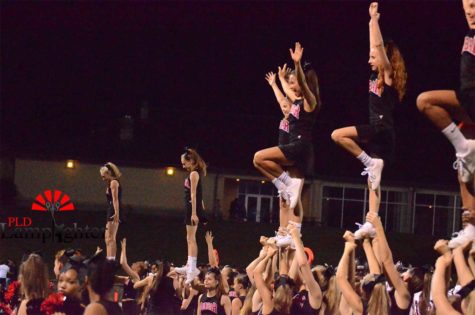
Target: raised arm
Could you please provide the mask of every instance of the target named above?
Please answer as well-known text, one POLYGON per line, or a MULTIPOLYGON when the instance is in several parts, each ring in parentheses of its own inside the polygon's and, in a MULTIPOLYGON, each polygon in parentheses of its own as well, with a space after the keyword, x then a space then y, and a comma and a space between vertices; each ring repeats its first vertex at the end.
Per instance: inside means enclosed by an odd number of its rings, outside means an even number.
POLYGON ((295 93, 290 87, 287 81, 286 77, 289 73, 287 66, 285 63, 282 67, 278 66, 278 74, 281 85, 283 90, 285 94, 290 100, 292 102, 293 102, 297 99, 297 95, 295 93))
POLYGON ((475 247, 472 246, 472 248, 469 253, 468 262, 470 268, 473 275, 474 274, 475 276, 475 247))
POLYGON ((260 252, 258 257, 249 264, 246 268, 246 273, 248 276, 250 280, 251 284, 255 285, 254 284, 254 270, 259 262, 265 258, 267 253, 267 246, 263 246, 263 247, 260 252))
POLYGON ((373 49, 375 50, 382 60, 383 65, 384 69, 384 80, 387 85, 392 85, 392 74, 393 70, 390 63, 385 50, 384 45, 383 39, 380 28, 379 24, 379 20, 380 14, 378 11, 378 2, 374 2, 370 4, 369 10, 369 14, 371 18, 369 23, 370 45, 370 50, 373 49))
POLYGON ((305 74, 301 64, 301 60, 303 53, 304 49, 299 42, 295 42, 295 50, 289 49, 290 53, 295 65, 295 71, 296 77, 302 92, 304 99, 304 105, 307 111, 311 112, 315 110, 321 104, 317 104, 317 100, 316 97, 310 89, 307 83, 305 78, 305 74))
POLYGON ((205 237, 208 249, 208 253, 209 265, 212 267, 218 267, 218 265, 215 254, 214 253, 213 240, 214 238, 211 231, 207 231, 205 235, 205 237))
POLYGON ((296 228, 292 226, 290 233, 294 241, 296 251, 294 259, 298 264, 301 276, 306 286, 309 293, 309 302, 313 309, 318 309, 321 307, 322 299, 322 292, 320 287, 314 277, 311 271, 304 249, 303 243, 300 237, 300 232, 296 228))
POLYGON ((381 274, 381 269, 375 255, 369 238, 364 238, 363 243, 363 248, 368 262, 369 270, 371 274, 381 274))
POLYGON ((372 223, 376 230, 377 246, 379 246, 379 251, 381 262, 383 266, 383 270, 388 279, 390 283, 395 289, 395 299, 398 306, 402 309, 406 309, 410 306, 411 298, 410 294, 394 264, 392 253, 386 238, 383 226, 379 217, 376 212, 368 212, 367 216, 366 218, 368 222, 372 223))
POLYGON ((472 243, 471 241, 463 245, 458 247, 453 250, 453 258, 457 274, 458 281, 462 287, 465 286, 475 279, 475 278, 466 261, 464 252, 470 250, 472 243))
POLYGON ((268 314, 272 312, 274 304, 272 298, 272 293, 269 288, 265 282, 263 278, 263 273, 266 268, 267 264, 277 252, 277 249, 273 247, 269 247, 267 251, 266 257, 258 263, 254 271, 254 280, 258 291, 261 298, 263 302, 263 306, 262 309, 263 313, 268 314))
POLYGON ((353 288, 353 284, 348 281, 349 270, 351 265, 352 265, 351 260, 352 255, 357 245, 353 242, 346 241, 343 254, 339 263, 336 275, 336 280, 339 287, 343 296, 355 314, 362 314, 363 310, 363 305, 361 299, 358 295, 353 288))
POLYGON ((134 283, 134 289, 136 289, 144 287, 150 287, 153 281, 153 275, 150 275, 145 278, 134 283))
POLYGON ((121 242, 121 251, 120 262, 121 266, 130 278, 132 282, 133 283, 134 283, 140 280, 138 273, 131 269, 129 265, 128 265, 126 253, 126 238, 122 238, 124 239, 121 242))
POLYGON ((448 252, 437 259, 436 266, 432 280, 431 290, 431 294, 436 308, 436 315, 461 315, 452 306, 448 300, 447 295, 446 277, 446 273, 448 268, 451 264, 452 260, 451 254, 448 252))
POLYGON ((277 85, 276 80, 276 74, 272 72, 270 72, 266 74, 266 79, 273 91, 277 101, 279 104, 282 112, 284 116, 287 116, 290 110, 290 103, 289 101, 281 91, 277 85))

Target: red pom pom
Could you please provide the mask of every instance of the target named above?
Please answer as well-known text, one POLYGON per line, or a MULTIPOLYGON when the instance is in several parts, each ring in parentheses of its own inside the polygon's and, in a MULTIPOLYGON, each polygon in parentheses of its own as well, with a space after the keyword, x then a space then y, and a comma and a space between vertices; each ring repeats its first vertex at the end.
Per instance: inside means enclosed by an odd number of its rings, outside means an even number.
POLYGON ((2 314, 10 315, 12 312, 12 310, 9 305, 5 304, 0 302, 0 309, 2 312, 2 314))
POLYGON ((45 313, 47 315, 51 315, 57 312, 61 311, 62 305, 63 307, 65 296, 61 293, 55 293, 51 294, 42 302, 41 307, 41 311, 45 313))
POLYGON ((19 289, 20 285, 19 281, 12 281, 8 287, 7 291, 4 296, 4 298, 7 303, 11 303, 13 298, 17 293, 18 289, 19 289))

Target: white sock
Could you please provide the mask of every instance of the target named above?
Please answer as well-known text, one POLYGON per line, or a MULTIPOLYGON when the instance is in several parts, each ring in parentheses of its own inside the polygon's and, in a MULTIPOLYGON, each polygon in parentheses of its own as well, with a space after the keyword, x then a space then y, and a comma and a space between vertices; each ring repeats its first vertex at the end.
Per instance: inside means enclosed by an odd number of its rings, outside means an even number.
POLYGON ((107 256, 106 259, 111 261, 115 261, 115 256, 107 256))
POLYGON ((298 223, 294 221, 289 220, 289 223, 296 227, 297 228, 300 233, 301 231, 302 224, 300 223, 298 223))
POLYGON ((283 172, 277 179, 281 181, 284 185, 289 186, 291 182, 291 178, 292 179, 286 172, 283 172))
POLYGON ((452 123, 442 130, 442 132, 447 138, 451 143, 454 146, 456 153, 460 153, 462 154, 467 152, 468 148, 466 139, 456 125, 452 121, 452 123))
POLYGON ((273 185, 274 184, 278 191, 282 191, 285 190, 286 186, 282 181, 277 178, 274 178, 272 181, 273 185))
POLYGON ((361 161, 366 167, 370 167, 372 165, 373 159, 365 152, 363 150, 361 154, 357 156, 357 159, 361 161))

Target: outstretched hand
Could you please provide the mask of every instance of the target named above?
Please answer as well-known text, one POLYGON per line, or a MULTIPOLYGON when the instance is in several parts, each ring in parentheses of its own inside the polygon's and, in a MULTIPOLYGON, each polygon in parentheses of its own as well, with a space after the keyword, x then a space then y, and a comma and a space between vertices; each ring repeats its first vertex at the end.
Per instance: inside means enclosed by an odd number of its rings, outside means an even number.
POLYGON ((268 237, 264 236, 260 236, 259 242, 262 246, 266 246, 267 244, 268 237))
POLYGON ((212 244, 213 242, 214 237, 211 231, 207 231, 205 235, 205 239, 207 243, 208 244, 212 244))
POLYGON ((297 42, 296 41, 294 50, 290 49, 292 48, 289 49, 292 60, 296 63, 300 62, 300 61, 302 57, 304 48, 303 48, 299 42, 297 42))
POLYGON ((289 69, 292 70, 289 68, 287 68, 287 64, 285 64, 281 67, 280 65, 278 68, 278 74, 280 81, 285 80, 286 75, 289 73, 289 69))
POLYGON ((379 19, 380 15, 380 13, 378 11, 378 3, 376 2, 372 2, 370 5, 369 10, 369 14, 371 18, 379 19))
POLYGON ((355 238, 354 234, 350 231, 345 231, 344 236, 343 234, 343 239, 347 242, 353 243, 355 242, 355 238))
POLYGON ((471 250, 473 241, 471 240, 470 240, 459 246, 454 249, 454 253, 456 251, 460 251, 464 253, 469 252, 467 251, 471 250))
POLYGON ((269 257, 273 257, 276 253, 278 251, 277 247, 269 247, 267 251, 267 256, 269 257))
POLYGON ((276 74, 273 72, 268 72, 266 75, 266 79, 270 86, 274 85, 276 82, 276 74))
POLYGON ((375 228, 382 224, 379 215, 378 217, 378 213, 371 211, 369 211, 366 216, 366 221, 371 223, 375 228))
POLYGON ((440 254, 440 255, 444 255, 445 253, 449 253, 450 251, 449 247, 448 246, 448 241, 443 239, 441 239, 437 241, 434 246, 434 250, 440 254))

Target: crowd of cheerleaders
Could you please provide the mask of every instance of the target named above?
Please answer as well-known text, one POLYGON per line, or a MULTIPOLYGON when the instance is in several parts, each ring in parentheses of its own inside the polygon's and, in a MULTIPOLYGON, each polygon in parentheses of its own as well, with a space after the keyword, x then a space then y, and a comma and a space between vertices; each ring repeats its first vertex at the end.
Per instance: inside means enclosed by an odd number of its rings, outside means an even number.
POLYGON ((393 159, 395 138, 393 110, 404 97, 407 76, 403 56, 394 42, 383 42, 379 24, 378 3, 371 3, 369 29, 370 39, 369 124, 339 128, 331 134, 332 139, 364 164, 363 175, 368 175, 369 207, 365 223, 354 233, 347 231, 343 236, 345 242, 343 254, 337 268, 326 265, 310 266, 301 238, 302 210, 300 196, 305 176, 312 174, 313 158, 312 129, 321 106, 317 75, 309 62, 302 62, 303 48, 298 42, 289 52, 295 68, 278 67, 278 74, 270 72, 265 76, 284 115, 279 126, 279 141, 277 146, 258 151, 254 157, 254 166, 276 186, 280 197, 279 228, 275 236, 260 238, 262 248, 258 257, 242 270, 230 267, 219 268, 213 249, 211 232, 207 234, 209 265, 197 266, 198 249, 196 239, 197 227, 206 222, 202 193, 201 177, 206 176, 206 164, 196 150, 187 147, 181 157, 182 167, 189 172, 184 184, 185 218, 188 261, 185 266, 173 267, 158 260, 147 267, 143 261, 128 266, 126 255, 126 240, 122 241, 120 263, 127 276, 116 277, 117 230, 121 221, 121 173, 115 164, 108 162, 99 171, 107 186, 108 209, 105 238, 106 249, 85 260, 78 252, 59 252, 55 259, 56 288, 49 285, 46 264, 38 254, 30 254, 21 265, 18 280, 12 283, 3 296, 2 311, 7 314, 14 307, 16 314, 139 314, 174 314, 178 312, 187 314, 410 314, 475 314, 475 205, 474 190, 475 154, 474 126, 475 112, 475 0, 462 0, 469 29, 462 47, 459 91, 447 90, 424 92, 416 99, 417 107, 446 137, 455 148, 456 160, 453 167, 457 170, 464 213, 462 217, 463 229, 449 241, 440 240, 433 247, 440 255, 433 268, 411 268, 402 272, 396 268, 378 213, 382 170, 393 159), (124 295, 119 304, 109 297, 113 283, 118 281, 124 284, 124 295), (363 246, 367 268, 355 270, 355 248, 363 246), (456 271, 456 281, 450 281, 450 268, 454 263, 456 271), (366 151, 359 147, 364 142, 366 151))

